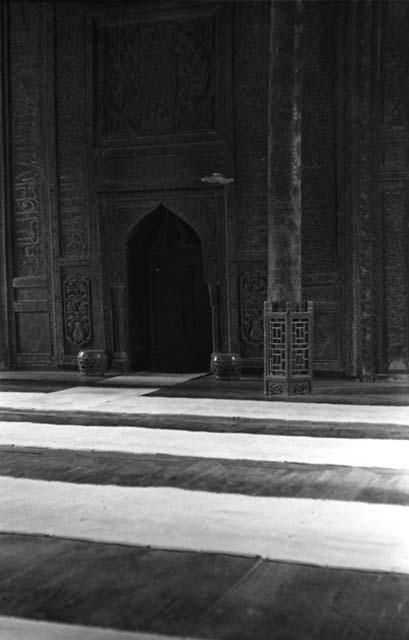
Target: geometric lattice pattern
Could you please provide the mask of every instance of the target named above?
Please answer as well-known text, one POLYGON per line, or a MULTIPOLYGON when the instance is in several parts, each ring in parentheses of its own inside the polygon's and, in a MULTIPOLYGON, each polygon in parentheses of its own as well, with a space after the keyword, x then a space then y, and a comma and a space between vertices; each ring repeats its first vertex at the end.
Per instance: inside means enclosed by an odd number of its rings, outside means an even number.
POLYGON ((279 317, 274 319, 270 318, 269 321, 269 337, 268 341, 269 357, 269 374, 273 376, 281 376, 286 375, 287 367, 286 322, 286 317, 279 317))
POLYGON ((264 323, 264 394, 269 395, 305 394, 311 392, 312 366, 312 302, 292 310, 291 304, 287 304, 285 310, 272 310, 271 305, 265 304, 264 323))
POLYGON ((309 331, 310 327, 309 317, 299 317, 291 318, 291 371, 292 375, 308 375, 309 371, 310 351, 309 331))

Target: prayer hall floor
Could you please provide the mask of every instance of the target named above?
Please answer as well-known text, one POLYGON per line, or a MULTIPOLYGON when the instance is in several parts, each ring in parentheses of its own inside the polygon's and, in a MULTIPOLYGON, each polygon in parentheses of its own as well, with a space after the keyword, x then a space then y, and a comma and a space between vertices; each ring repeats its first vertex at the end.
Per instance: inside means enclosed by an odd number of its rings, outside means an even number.
POLYGON ((84 379, 74 372, 3 372, 0 376, 0 640, 273 640, 407 640, 409 634, 409 393, 405 380, 368 384, 349 381, 316 380, 313 396, 292 401, 263 400, 261 379, 244 379, 234 383, 218 383, 208 375, 180 380, 167 376, 146 374, 84 379))
MULTIPOLYGON (((263 381, 261 376, 243 375, 239 381, 217 381, 213 376, 206 373, 178 374, 166 374, 150 372, 131 372, 120 374, 108 370, 103 377, 89 377, 80 375, 77 371, 63 370, 49 370, 27 371, 0 371, 0 391, 36 392, 49 393, 77 387, 131 388, 143 389, 144 393, 164 397, 207 398, 254 400, 261 400, 269 402, 283 402, 280 396, 266 399, 263 393, 263 381)), ((356 379, 315 377, 313 381, 312 394, 307 396, 291 396, 286 402, 337 403, 371 405, 409 405, 409 377, 395 375, 385 379, 379 379, 373 382, 363 382, 356 379)))

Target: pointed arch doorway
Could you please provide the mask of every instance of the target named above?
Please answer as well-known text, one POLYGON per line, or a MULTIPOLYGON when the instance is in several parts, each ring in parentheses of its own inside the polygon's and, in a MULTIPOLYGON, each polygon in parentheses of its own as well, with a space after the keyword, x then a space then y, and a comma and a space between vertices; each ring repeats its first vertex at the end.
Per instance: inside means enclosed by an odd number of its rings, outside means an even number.
POLYGON ((199 372, 208 370, 210 353, 212 349, 211 316, 208 288, 204 280, 202 255, 200 238, 190 225, 162 205, 138 224, 128 243, 129 363, 131 369, 167 372, 199 372))

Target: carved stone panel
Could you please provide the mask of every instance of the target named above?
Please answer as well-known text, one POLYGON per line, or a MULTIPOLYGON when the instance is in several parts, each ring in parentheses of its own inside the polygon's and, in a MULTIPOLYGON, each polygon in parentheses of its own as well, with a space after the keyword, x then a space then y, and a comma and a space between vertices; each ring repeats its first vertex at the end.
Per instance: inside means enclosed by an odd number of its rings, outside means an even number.
MULTIPOLYGON (((34 312, 28 311, 16 313, 17 354, 27 354, 49 356, 51 349, 51 344, 49 326, 48 312, 34 312)), ((35 357, 32 362, 35 363, 35 357)))
POLYGON ((43 225, 40 196, 41 150, 41 83, 42 74, 41 27, 41 11, 31 3, 20 2, 11 4, 10 62, 11 87, 10 91, 11 107, 11 154, 14 251, 14 276, 37 278, 44 274, 44 250, 43 225))
POLYGON ((65 337, 68 348, 68 352, 76 352, 80 348, 90 343, 92 336, 91 305, 91 300, 90 281, 88 277, 80 273, 76 273, 66 277, 63 281, 64 324, 65 332, 65 337))
POLYGON ((269 2, 237 2, 235 8, 234 39, 234 50, 235 62, 234 66, 235 138, 236 193, 237 241, 240 252, 249 253, 265 251, 267 246, 267 139, 266 132, 268 89, 269 2))
POLYGON ((316 369, 322 371, 342 371, 341 350, 342 339, 340 328, 339 318, 340 312, 339 304, 336 302, 319 302, 314 304, 314 360, 316 369))
POLYGON ((250 269, 242 272, 239 278, 240 329, 241 348, 241 352, 244 357, 261 357, 263 353, 264 336, 263 321, 263 316, 264 302, 267 297, 267 269, 262 269, 258 267, 253 267, 250 269))
POLYGON ((395 128, 408 128, 409 124, 408 106, 409 102, 409 94, 405 75, 407 71, 409 59, 407 35, 407 24, 409 13, 408 3, 403 0, 395 0, 387 3, 387 10, 385 16, 384 30, 383 34, 385 43, 383 51, 384 55, 384 85, 385 97, 383 115, 383 123, 388 129, 395 128))
POLYGON ((267 116, 268 70, 269 22, 269 2, 237 2, 235 9, 234 38, 235 74, 236 127, 238 148, 237 161, 241 162, 241 153, 257 148, 260 152, 260 160, 266 153, 265 123, 267 116))
POLYGON ((14 189, 13 195, 15 212, 15 277, 41 277, 44 272, 44 259, 42 253, 41 238, 42 232, 40 214, 39 173, 38 159, 34 156, 30 156, 24 161, 15 160, 14 189))
POLYGON ((313 300, 314 310, 314 369, 318 371, 327 371, 340 372, 344 370, 344 328, 342 322, 340 285, 335 281, 330 284, 320 283, 316 275, 316 283, 313 277, 309 278, 310 282, 303 287, 303 299, 313 300))
POLYGON ((128 10, 125 20, 123 14, 111 13, 110 19, 100 17, 95 20, 97 120, 97 137, 99 141, 120 141, 128 146, 142 138, 159 137, 176 134, 209 133, 215 131, 216 119, 216 53, 215 49, 216 27, 214 14, 208 11, 185 17, 153 14, 149 16, 138 15, 128 10))
POLYGON ((74 11, 70 3, 56 3, 56 23, 57 27, 56 40, 57 45, 56 56, 57 100, 57 147, 59 198, 60 250, 62 258, 75 261, 88 258, 89 254, 88 204, 87 145, 86 57, 86 43, 85 12, 83 6, 76 5, 74 11))
POLYGON ((237 225, 240 242, 240 248, 242 252, 266 251, 267 245, 267 196, 263 197, 258 197, 250 192, 249 194, 239 195, 238 208, 238 221, 237 225))
POLYGON ((8 50, 5 44, 6 62, 2 68, 3 76, 2 81, 7 88, 3 103, 8 122, 4 128, 6 155, 5 180, 7 221, 5 226, 7 249, 5 253, 9 262, 5 270, 7 274, 8 302, 13 312, 8 315, 9 325, 7 335, 10 356, 9 364, 26 366, 54 364, 54 342, 52 322, 49 312, 49 260, 50 238, 48 231, 50 207, 49 189, 51 132, 52 126, 46 128, 48 100, 48 41, 47 37, 51 8, 47 3, 33 3, 22 1, 8 3, 4 10, 7 14, 8 50))
POLYGON ((303 272, 324 273, 336 269, 336 252, 337 208, 335 198, 336 175, 335 156, 335 124, 334 83, 335 51, 334 45, 335 13, 332 3, 324 2, 305 3, 304 30, 303 83, 302 110, 302 251, 303 272))
POLYGON ((405 183, 386 183, 383 190, 384 232, 385 289, 384 312, 386 334, 385 339, 385 362, 387 371, 402 372, 409 370, 409 352, 408 348, 409 334, 408 305, 409 295, 408 224, 408 207, 409 201, 407 189, 405 183))

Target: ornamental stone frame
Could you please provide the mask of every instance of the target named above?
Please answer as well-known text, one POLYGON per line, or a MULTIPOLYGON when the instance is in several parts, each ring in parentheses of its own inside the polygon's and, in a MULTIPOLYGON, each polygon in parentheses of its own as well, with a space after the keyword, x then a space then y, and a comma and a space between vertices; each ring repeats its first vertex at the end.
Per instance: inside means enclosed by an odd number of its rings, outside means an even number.
POLYGON ((223 194, 206 191, 188 191, 176 190, 167 192, 155 192, 118 194, 113 193, 101 195, 99 199, 99 216, 103 287, 103 309, 106 349, 108 357, 112 358, 112 366, 120 370, 126 370, 128 360, 129 336, 128 303, 127 245, 130 237, 141 220, 162 205, 181 218, 195 230, 201 241, 204 277, 209 289, 214 347, 219 343, 223 319, 222 307, 225 302, 223 287, 223 253, 220 249, 223 245, 223 194))

